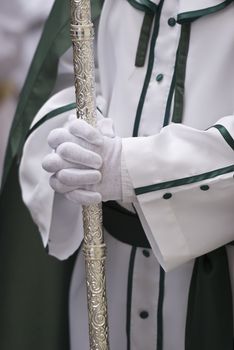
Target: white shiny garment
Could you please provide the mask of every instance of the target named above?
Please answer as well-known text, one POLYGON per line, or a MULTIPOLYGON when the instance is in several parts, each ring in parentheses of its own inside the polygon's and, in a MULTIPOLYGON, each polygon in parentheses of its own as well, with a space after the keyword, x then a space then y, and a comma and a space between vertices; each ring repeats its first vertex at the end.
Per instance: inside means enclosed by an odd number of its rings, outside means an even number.
MULTIPOLYGON (((180 33, 180 25, 168 26, 168 19, 177 15, 204 9, 204 1, 165 0, 161 15, 159 33, 154 51, 154 65, 146 96, 139 129, 139 138, 131 138, 137 107, 144 82, 147 66, 140 68, 134 66, 137 45, 144 14, 133 7, 125 0, 106 0, 100 20, 98 44, 100 81, 99 89, 106 102, 106 115, 114 120, 117 135, 127 138, 123 142, 126 166, 134 188, 142 188, 195 176, 234 165, 233 150, 217 129, 205 130, 218 122, 233 136, 234 86, 234 5, 230 4, 212 14, 207 14, 193 22, 191 28, 191 37, 186 70, 183 125, 172 124, 162 130, 167 100, 173 74, 180 33), (156 81, 157 74, 163 74, 163 81, 156 81)), ((131 350, 155 350, 157 339, 157 316, 160 271, 159 262, 168 270, 165 276, 165 288, 163 308, 164 343, 163 350, 184 350, 184 334, 188 293, 194 258, 229 242, 234 239, 234 186, 233 171, 212 178, 159 190, 154 190, 138 195, 135 206, 153 248, 149 257, 144 256, 142 248, 137 248, 133 273, 133 283, 131 305, 130 330, 131 350), (140 318, 140 311, 148 311, 148 319, 140 318), (165 192, 173 196, 167 200, 163 199, 165 192), (204 191, 199 188, 209 184, 209 190, 204 191)), ((68 111, 45 123, 31 135, 25 145, 20 174, 24 200, 40 230, 45 245, 49 244, 50 253, 62 259, 66 258, 78 248, 82 239, 81 209, 53 192, 48 185, 48 175, 40 168, 40 160, 50 151, 46 143, 46 137, 51 129, 65 123, 68 117, 68 111)), ((107 282, 109 303, 111 350, 127 350, 126 330, 128 275, 131 247, 118 241, 106 233, 108 251, 107 268, 107 282)), ((88 350, 88 334, 83 262, 81 253, 77 260, 73 275, 70 297, 71 350, 82 349, 88 350)), ((74 91, 72 87, 54 96, 43 106, 34 123, 50 111, 74 101, 74 91)), ((234 286, 234 247, 228 247, 228 252, 232 283, 234 286)), ((222 1, 208 0, 207 7, 219 6, 222 1)))

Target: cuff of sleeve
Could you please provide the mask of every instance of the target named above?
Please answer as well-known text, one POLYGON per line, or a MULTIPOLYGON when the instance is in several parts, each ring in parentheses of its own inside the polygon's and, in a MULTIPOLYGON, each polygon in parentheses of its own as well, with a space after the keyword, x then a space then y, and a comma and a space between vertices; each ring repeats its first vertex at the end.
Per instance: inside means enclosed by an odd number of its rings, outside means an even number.
POLYGON ((138 203, 135 207, 147 237, 153 250, 154 254, 165 271, 169 271, 194 258, 192 254, 185 236, 181 229, 174 213, 170 205, 170 202, 158 199, 152 204, 152 197, 150 193, 137 197, 138 203))
POLYGON ((229 173, 204 181, 174 188, 167 193, 163 190, 141 194, 137 196, 138 206, 135 205, 139 216, 155 255, 158 259, 160 263, 166 271, 171 270, 197 257, 205 254, 233 241, 233 214, 234 206, 233 199, 234 193, 233 174, 229 173), (148 225, 143 225, 145 221, 148 225))
POLYGON ((61 194, 55 193, 52 212, 52 216, 49 235, 48 246, 49 254, 54 256, 61 260, 67 259, 70 256, 78 249, 83 239, 83 229, 82 210, 81 206, 72 202, 68 200, 61 194))
POLYGON ((124 152, 122 150, 121 159, 121 173, 122 191, 122 201, 125 203, 130 203, 135 201, 136 199, 136 197, 132 183, 129 175, 126 163, 124 152))

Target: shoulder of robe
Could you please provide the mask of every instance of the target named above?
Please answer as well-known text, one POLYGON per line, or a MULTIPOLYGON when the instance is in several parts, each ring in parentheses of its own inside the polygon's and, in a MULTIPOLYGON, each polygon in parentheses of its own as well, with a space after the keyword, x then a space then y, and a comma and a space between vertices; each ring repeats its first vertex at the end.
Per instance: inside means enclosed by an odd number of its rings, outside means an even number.
POLYGON ((49 113, 53 111, 68 105, 74 103, 75 99, 75 90, 73 86, 68 88, 67 88, 57 93, 47 100, 48 101, 44 104, 35 117, 33 121, 30 129, 43 118, 49 113))
POLYGON ((200 0, 180 0, 179 8, 177 17, 178 23, 181 23, 190 22, 199 18, 202 17, 215 13, 222 10, 228 6, 232 4, 234 4, 234 0, 206 0, 208 1, 200 0))

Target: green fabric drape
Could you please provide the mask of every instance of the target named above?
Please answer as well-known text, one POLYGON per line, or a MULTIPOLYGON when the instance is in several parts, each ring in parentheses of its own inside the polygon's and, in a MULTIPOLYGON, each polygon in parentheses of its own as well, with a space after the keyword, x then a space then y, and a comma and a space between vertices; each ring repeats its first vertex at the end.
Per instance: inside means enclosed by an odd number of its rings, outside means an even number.
POLYGON ((68 299, 70 280, 75 257, 62 262, 48 255, 44 250, 37 227, 32 221, 27 209, 22 202, 17 173, 17 165, 13 163, 4 189, 0 199, 0 282, 0 350, 69 350, 68 299))
POLYGON ((233 336, 232 293, 227 255, 225 247, 222 247, 196 259, 195 263, 190 287, 186 328, 185 350, 233 350, 233 336))

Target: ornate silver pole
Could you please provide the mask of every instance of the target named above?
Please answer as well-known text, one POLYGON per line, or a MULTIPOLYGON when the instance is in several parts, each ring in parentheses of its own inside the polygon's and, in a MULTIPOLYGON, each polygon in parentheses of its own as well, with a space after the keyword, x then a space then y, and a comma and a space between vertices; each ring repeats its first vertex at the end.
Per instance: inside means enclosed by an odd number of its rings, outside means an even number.
MULTIPOLYGON (((83 250, 85 259, 88 307, 90 350, 105 350, 109 349, 107 312, 106 289, 105 269, 106 247, 104 242, 102 226, 102 212, 101 205, 94 205, 83 208, 84 236, 84 246, 83 250)), ((93 25, 91 21, 91 11, 90 0, 71 0, 71 35, 73 46, 73 56, 75 80, 76 99, 77 109, 77 117, 83 119, 95 127, 96 121, 95 89, 93 44, 94 34, 93 25)))

